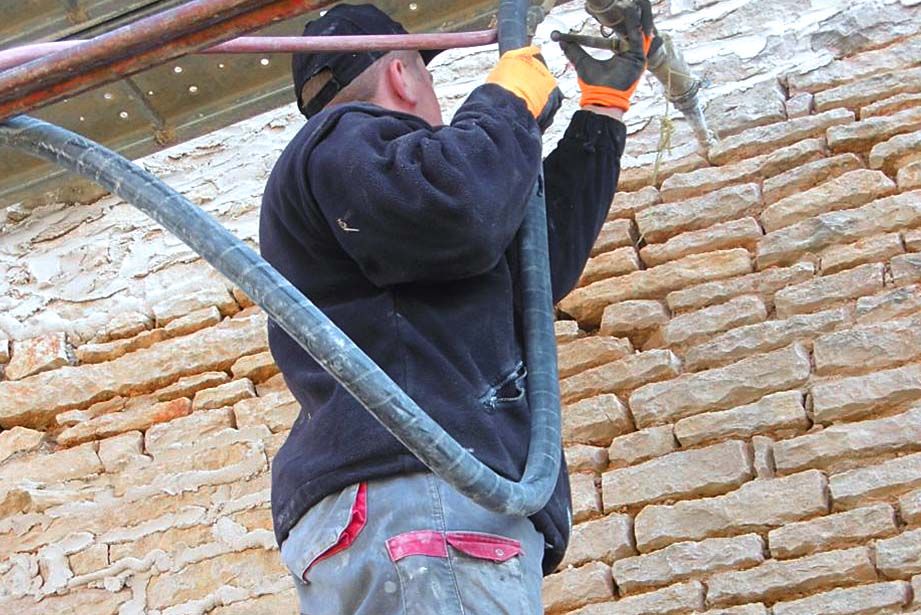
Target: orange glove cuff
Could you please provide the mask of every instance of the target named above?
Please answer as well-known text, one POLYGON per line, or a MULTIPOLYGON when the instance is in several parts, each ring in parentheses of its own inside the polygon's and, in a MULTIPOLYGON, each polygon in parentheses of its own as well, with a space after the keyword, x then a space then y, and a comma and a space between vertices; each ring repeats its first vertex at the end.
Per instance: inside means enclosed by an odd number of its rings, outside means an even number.
POLYGON ((611 108, 619 108, 626 112, 630 107, 630 100, 637 87, 638 83, 633 84, 629 90, 625 91, 616 90, 610 87, 590 85, 581 80, 581 77, 578 81, 582 94, 580 102, 581 107, 592 105, 611 108))
POLYGON ((540 116, 557 84, 556 80, 541 60, 536 57, 540 54, 540 49, 536 45, 507 52, 501 58, 486 80, 487 83, 497 84, 524 100, 529 110, 535 118, 540 116))

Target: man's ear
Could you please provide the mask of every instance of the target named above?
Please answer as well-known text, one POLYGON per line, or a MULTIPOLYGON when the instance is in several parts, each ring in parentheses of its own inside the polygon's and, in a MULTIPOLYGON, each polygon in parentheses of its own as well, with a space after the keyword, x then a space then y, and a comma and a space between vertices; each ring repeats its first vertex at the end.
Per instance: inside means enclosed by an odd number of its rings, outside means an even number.
POLYGON ((386 71, 386 78, 390 89, 394 96, 409 106, 414 106, 418 103, 419 97, 416 88, 416 81, 412 72, 412 67, 407 66, 401 59, 395 58, 389 64, 386 71))

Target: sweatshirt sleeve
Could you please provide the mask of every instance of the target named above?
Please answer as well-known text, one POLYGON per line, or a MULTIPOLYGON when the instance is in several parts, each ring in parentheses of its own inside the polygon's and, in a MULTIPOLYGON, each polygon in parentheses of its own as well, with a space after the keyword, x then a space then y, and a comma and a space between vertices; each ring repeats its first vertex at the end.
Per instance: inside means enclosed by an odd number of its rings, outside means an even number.
POLYGON ((545 159, 544 166, 546 188, 550 263, 554 302, 558 302, 574 288, 579 279, 610 208, 620 173, 620 163, 626 136, 626 128, 620 121, 587 111, 577 111, 557 148, 545 159))
POLYGON ((536 180, 541 144, 538 126, 520 99, 494 84, 478 87, 457 112, 451 125, 433 128, 418 118, 402 114, 373 114, 359 108, 343 115, 311 152, 307 165, 309 190, 342 247, 376 286, 419 281, 442 281, 473 276, 494 268, 511 242, 522 221, 531 187, 536 180))

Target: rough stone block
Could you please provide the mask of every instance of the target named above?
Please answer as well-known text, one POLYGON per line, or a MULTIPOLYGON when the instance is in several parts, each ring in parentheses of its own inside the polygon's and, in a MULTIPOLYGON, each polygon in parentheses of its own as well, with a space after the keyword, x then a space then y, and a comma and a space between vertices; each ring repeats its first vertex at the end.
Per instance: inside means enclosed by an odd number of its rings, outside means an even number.
POLYGON ((564 378, 585 370, 617 360, 632 354, 633 348, 629 340, 602 335, 583 338, 572 342, 559 348, 558 353, 559 377, 564 378))
POLYGON ((600 515, 602 510, 602 503, 600 490, 595 486, 595 475, 587 473, 575 473, 570 476, 570 482, 572 497, 572 505, 573 521, 577 523, 600 515))
POLYGON ((542 590, 542 598, 545 609, 549 612, 565 612, 585 605, 612 599, 614 590, 610 567, 602 562, 592 562, 579 568, 569 569, 550 575, 544 578, 542 590))
POLYGON ((771 555, 779 560, 799 557, 818 552, 860 545, 872 539, 891 535, 898 532, 893 508, 887 504, 878 504, 871 506, 809 520, 792 523, 769 531, 768 538, 771 555))
POLYGON ((608 456, 611 467, 618 468, 634 465, 650 459, 668 454, 678 448, 671 425, 663 425, 630 433, 614 438, 609 447, 608 456))
POLYGON ((763 436, 755 436, 752 438, 753 458, 753 463, 756 476, 759 479, 770 479, 774 478, 776 473, 775 469, 773 448, 774 442, 771 438, 763 436))
POLYGON ((716 497, 678 502, 672 505, 652 505, 643 509, 635 518, 635 533, 638 551, 646 553, 676 542, 765 531, 820 514, 828 512, 827 480, 820 471, 812 470, 784 478, 747 482, 736 491, 716 497))
POLYGON ((592 257, 587 263, 578 282, 578 286, 583 286, 597 281, 630 273, 640 269, 640 263, 639 256, 635 248, 631 246, 626 246, 592 257))
POLYGON ((723 494, 753 478, 752 451, 748 445, 739 441, 729 441, 704 448, 675 452, 632 466, 613 470, 602 474, 603 499, 606 511, 626 507, 632 507, 669 500, 703 497, 723 494))
POLYGON ((108 546, 104 544, 95 544, 90 547, 69 556, 69 565, 75 576, 87 574, 103 569, 109 565, 108 552, 108 546))
POLYGON ((865 169, 859 169, 847 172, 807 190, 785 197, 765 208, 760 219, 765 230, 769 233, 828 212, 859 207, 879 198, 893 194, 896 190, 895 183, 882 172, 865 169))
POLYGON ((759 214, 762 206, 761 190, 759 184, 751 183, 721 189, 699 197, 679 202, 652 206, 643 210, 637 214, 636 220, 641 236, 648 242, 659 242, 681 233, 705 229, 716 224, 759 214))
POLYGON ((823 136, 829 127, 854 123, 855 117, 853 113, 845 109, 835 109, 831 111, 749 129, 739 134, 723 139, 709 149, 709 159, 712 164, 721 165, 772 152, 779 148, 797 143, 806 139, 823 136))
POLYGON ((234 380, 210 389, 205 389, 197 392, 193 398, 192 407, 194 411, 204 410, 231 406, 241 400, 256 397, 255 389, 251 380, 245 379, 234 380))
POLYGON ((215 325, 221 321, 222 317, 220 312, 217 307, 211 306, 191 312, 171 321, 163 327, 166 337, 175 337, 185 335, 215 325))
POLYGON ((897 183, 900 191, 916 190, 921 188, 921 161, 916 161, 908 164, 899 169, 897 176, 897 183))
POLYGON ((808 380, 810 372, 810 362, 808 350, 800 344, 794 344, 786 348, 748 358, 728 366, 681 376, 667 381, 645 385, 632 393, 629 399, 629 405, 637 425, 641 428, 673 421, 704 412, 726 409, 752 402, 770 393, 797 388, 808 380))
POLYGON ((890 267, 892 279, 896 286, 904 286, 912 284, 921 280, 921 254, 915 253, 910 253, 893 257, 890 262, 890 267))
MULTIPOLYGON (((776 79, 770 78, 744 90, 717 97, 708 102, 705 109, 705 115, 710 125, 717 133, 720 138, 725 138, 755 127, 783 121, 787 116, 784 111, 784 103, 785 95, 776 79)), ((713 4, 712 0, 700 0, 694 4, 696 9, 713 4)))
POLYGON ((819 254, 822 273, 826 275, 853 268, 866 263, 879 262, 884 262, 892 257, 904 253, 904 249, 901 237, 898 233, 870 236, 851 244, 831 246, 825 249, 819 254))
POLYGON ((240 429, 262 425, 267 426, 272 433, 286 432, 290 430, 301 409, 300 405, 288 390, 284 389, 280 391, 266 392, 258 397, 245 399, 234 404, 233 409, 236 425, 240 429))
POLYGON ((52 333, 42 336, 13 342, 10 361, 4 368, 5 377, 9 380, 20 380, 32 375, 52 370, 74 363, 68 352, 68 347, 65 333, 52 333))
POLYGON ((633 430, 632 420, 625 406, 616 395, 604 394, 564 406, 562 413, 562 433, 564 443, 579 443, 598 446, 607 446, 613 438, 633 430))
POLYGON ((579 444, 576 444, 565 447, 565 451, 569 472, 590 471, 600 473, 606 469, 608 465, 608 454, 606 448, 579 444))
POLYGON ((909 108, 921 106, 921 94, 917 93, 902 93, 869 104, 860 108, 859 116, 861 120, 864 120, 880 116, 890 115, 909 108))
POLYGON ((565 558, 561 564, 562 569, 570 565, 579 566, 591 561, 599 560, 610 564, 617 560, 636 555, 635 541, 633 535, 633 519, 628 515, 610 514, 605 517, 574 525, 565 558))
POLYGON ((833 152, 864 152, 870 149, 874 144, 884 141, 896 135, 914 131, 921 129, 921 108, 910 108, 890 116, 875 117, 850 124, 831 127, 827 133, 828 145, 833 152))
POLYGON ((879 323, 863 325, 821 336, 814 342, 814 362, 817 375, 836 375, 870 371, 892 367, 921 357, 921 316, 879 323))
POLYGON ((715 606, 725 606, 759 600, 776 600, 788 596, 792 593, 809 593, 841 585, 848 585, 876 580, 876 573, 866 547, 828 552, 792 560, 769 560, 758 566, 742 571, 721 572, 711 576, 708 582, 708 602, 715 606))
POLYGON ((880 263, 871 263, 851 269, 832 274, 782 289, 775 294, 774 301, 778 318, 787 318, 795 314, 824 310, 844 301, 867 295, 871 295, 883 289, 884 264, 880 263))
POLYGON ((180 398, 175 400, 148 405, 141 405, 125 411, 102 415, 77 424, 62 431, 57 437, 57 441, 64 446, 71 446, 84 442, 105 438, 129 431, 143 431, 158 423, 167 422, 179 417, 187 415, 192 412, 192 405, 187 398, 180 398))
POLYGON ((662 244, 649 244, 641 249, 640 256, 645 264, 651 267, 694 254, 740 247, 752 250, 763 235, 760 225, 754 218, 749 217, 717 224, 705 229, 684 233, 673 237, 662 244))
POLYGON ((19 615, 45 615, 49 613, 71 614, 86 613, 117 613, 121 606, 132 598, 131 591, 127 589, 114 593, 106 589, 81 588, 81 590, 60 595, 50 595, 43 598, 40 602, 36 602, 35 596, 29 595, 13 599, 4 603, 4 609, 19 615))
POLYGON ((230 381, 230 377, 223 371, 217 372, 207 372, 190 376, 183 377, 170 385, 154 392, 152 396, 159 401, 170 401, 182 397, 193 397, 195 393, 200 390, 212 388, 230 381))
POLYGON ((0 485, 12 485, 24 479, 36 483, 55 483, 84 478, 102 472, 104 468, 96 452, 96 443, 89 443, 75 447, 61 450, 51 454, 33 454, 10 460, 0 467, 0 485))
POLYGON ((126 354, 150 347, 168 338, 166 330, 162 328, 150 330, 143 330, 137 336, 100 343, 90 343, 82 345, 75 349, 76 358, 80 364, 100 363, 116 359, 126 354))
POLYGON ((797 600, 773 604, 772 611, 774 615, 814 615, 819 612, 836 615, 883 615, 902 612, 902 607, 908 604, 911 598, 911 586, 903 580, 885 583, 878 583, 843 589, 838 589, 797 600))
POLYGON ((811 425, 804 408, 802 394, 797 391, 787 391, 766 396, 756 402, 723 411, 703 413, 679 420, 674 426, 675 436, 683 447, 734 437, 747 438, 758 434, 782 432, 804 432, 811 425))
POLYGON ((666 298, 667 303, 673 312, 678 313, 700 308, 724 302, 736 296, 747 294, 758 294, 767 302, 771 301, 775 292, 783 287, 811 279, 816 271, 815 265, 811 263, 797 263, 790 267, 769 269, 755 273, 701 284, 669 293, 666 298))
POLYGON ((675 174, 665 180, 659 189, 663 202, 671 202, 694 197, 733 184, 746 183, 768 178, 825 156, 825 139, 808 139, 753 158, 719 167, 708 167, 685 173, 675 174))
POLYGON ((127 338, 134 337, 153 326, 153 321, 150 315, 146 313, 138 311, 124 311, 113 315, 103 328, 91 341, 98 343, 127 338))
POLYGON ((791 119, 802 117, 809 115, 814 111, 814 107, 813 94, 806 92, 800 92, 795 94, 785 101, 785 108, 787 117, 791 119))
POLYGON ((233 410, 227 406, 219 409, 199 411, 187 416, 153 426, 145 433, 145 448, 147 452, 155 456, 167 449, 176 446, 182 446, 191 441, 196 441, 222 429, 235 428, 233 410))
POLYGON ((100 440, 98 447, 98 455, 106 472, 116 472, 120 471, 130 464, 144 457, 144 435, 139 431, 131 431, 100 440))
POLYGON ((613 564, 614 579, 621 594, 630 594, 675 583, 697 576, 729 569, 744 569, 764 562, 764 540, 755 533, 731 538, 713 538, 698 542, 677 543, 650 554, 620 559, 613 564))
POLYGON ((856 305, 856 315, 858 323, 877 323, 913 314, 921 309, 921 286, 914 285, 893 289, 889 291, 872 296, 859 298, 856 305))
POLYGON ((568 320, 558 320, 554 322, 554 329, 556 341, 560 345, 579 339, 583 333, 580 329, 578 324, 576 321, 568 320))
POLYGON ((723 331, 763 321, 767 318, 767 311, 763 301, 756 295, 743 295, 723 303, 692 312, 679 315, 671 320, 662 328, 661 337, 662 343, 667 346, 683 346, 699 342, 723 331))
POLYGON ((39 446, 43 440, 45 435, 43 432, 22 427, 15 427, 9 430, 0 431, 0 462, 2 462, 11 456, 15 454, 32 450, 39 446))
POLYGON ((846 58, 835 60, 824 66, 812 69, 804 73, 787 76, 787 82, 791 92, 811 91, 816 92, 844 85, 853 82, 862 83, 860 81, 879 74, 891 72, 894 67, 905 67, 921 60, 921 36, 911 36, 881 48, 855 54, 849 54, 846 58))
POLYGON ((677 159, 667 160, 658 166, 658 170, 653 164, 637 167, 626 167, 622 169, 618 183, 618 189, 627 192, 633 192, 649 186, 659 186, 663 180, 675 174, 688 172, 708 166, 707 160, 695 152, 686 156, 677 159))
MULTIPOLYGON (((898 504, 900 515, 902 520, 909 525, 916 525, 921 519, 921 490, 915 490, 898 497, 898 504)), ((921 594, 918 598, 921 599, 921 594)))
POLYGON ((618 219, 605 222, 591 251, 591 256, 595 256, 619 248, 627 246, 634 246, 637 241, 637 232, 635 224, 631 219, 618 219))
POLYGON ((255 589, 268 578, 286 576, 286 570, 281 562, 276 550, 255 548, 237 553, 230 553, 190 564, 181 571, 163 573, 152 578, 147 586, 147 606, 151 609, 163 609, 168 606, 203 598, 212 592, 213 588, 225 585, 236 588, 247 589, 255 589))
POLYGON ((846 173, 863 168, 863 162, 855 154, 844 154, 828 158, 824 158, 810 162, 765 180, 763 188, 764 203, 771 205, 787 197, 792 196, 846 173))
POLYGON ((901 231, 921 225, 921 190, 885 197, 858 208, 826 213, 769 233, 761 240, 757 249, 757 265, 760 270, 774 265, 790 263, 809 253, 817 253, 830 245, 854 242, 872 235, 901 231))
POLYGON ((228 316, 237 312, 239 307, 226 287, 220 282, 212 282, 189 294, 178 297, 166 299, 155 304, 152 309, 158 327, 162 327, 174 320, 196 311, 211 307, 217 307, 222 315, 228 316))
POLYGON ((907 531, 891 538, 876 541, 876 565, 880 572, 888 578, 909 578, 913 575, 921 573, 921 529, 907 531))
POLYGON ((876 464, 836 474, 830 478, 829 487, 835 509, 840 510, 851 508, 862 503, 883 500, 921 486, 921 453, 915 453, 876 464))
POLYGON ((633 596, 628 596, 615 602, 593 604, 573 612, 569 615, 678 615, 684 613, 697 612, 704 608, 705 587, 698 581, 689 582, 673 585, 662 589, 633 596))
POLYGON ((789 473, 808 467, 840 469, 842 462, 852 467, 858 459, 882 455, 921 450, 921 407, 895 416, 857 422, 833 425, 822 430, 778 443, 775 448, 775 456, 778 472, 789 473))
POLYGON ((892 408, 921 398, 921 365, 913 364, 868 374, 818 382, 812 385, 811 392, 814 420, 823 424, 864 417, 877 408, 885 407, 892 408))
MULTIPOLYGON (((921 145, 921 129, 907 134, 899 134, 884 142, 876 144, 869 154, 869 166, 873 169, 879 169, 894 177, 901 168, 921 159, 921 153, 918 152, 921 145)), ((921 107, 917 113, 921 116, 921 107)))
POLYGON ((661 202, 658 189, 653 186, 648 186, 634 192, 623 192, 618 190, 614 197, 607 219, 611 220, 625 218, 633 218, 640 212, 661 202))
POLYGON ((216 326, 185 336, 166 341, 144 350, 129 354, 107 363, 62 368, 32 376, 20 381, 0 381, 0 426, 7 428, 17 425, 36 426, 48 424, 60 412, 75 408, 85 408, 96 402, 118 395, 126 396, 156 390, 185 376, 229 368, 241 355, 257 353, 267 348, 265 316, 259 315, 253 317, 229 319, 216 326))
POLYGON ((560 308, 577 320, 590 326, 599 325, 605 306, 627 300, 664 298, 671 291, 703 282, 744 274, 753 271, 748 250, 740 248, 703 254, 696 254, 652 268, 613 278, 606 279, 575 290, 560 302, 560 308))
POLYGON ((231 372, 236 379, 247 379, 255 383, 260 383, 279 373, 279 369, 274 360, 270 352, 264 352, 242 357, 235 362, 231 367, 231 372))
POLYGON ((668 322, 670 317, 668 309, 662 302, 654 300, 629 300, 611 304, 604 308, 599 331, 603 335, 634 335, 645 332, 660 326, 668 322))
POLYGON ((864 79, 845 84, 816 93, 814 99, 816 110, 820 112, 839 107, 858 108, 871 102, 904 92, 921 92, 921 67, 899 70, 892 70, 864 79))
POLYGON ((613 393, 630 390, 647 383, 676 376, 680 370, 680 360, 670 350, 653 350, 628 356, 620 360, 587 370, 565 379, 560 384, 561 397, 565 404, 605 393, 613 393))
POLYGON ((705 615, 768 615, 768 611, 766 607, 759 603, 752 603, 750 604, 724 608, 706 610, 705 615))

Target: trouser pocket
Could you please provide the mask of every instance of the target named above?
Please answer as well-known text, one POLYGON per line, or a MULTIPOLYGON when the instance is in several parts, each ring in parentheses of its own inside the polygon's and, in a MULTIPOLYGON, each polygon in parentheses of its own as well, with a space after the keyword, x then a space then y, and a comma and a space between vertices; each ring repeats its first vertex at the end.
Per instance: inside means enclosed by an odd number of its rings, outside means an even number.
POLYGON ((406 615, 456 614, 473 615, 526 615, 530 613, 521 564, 522 547, 519 541, 501 536, 475 532, 443 532, 423 530, 403 533, 387 540, 388 553, 398 572, 406 615))

